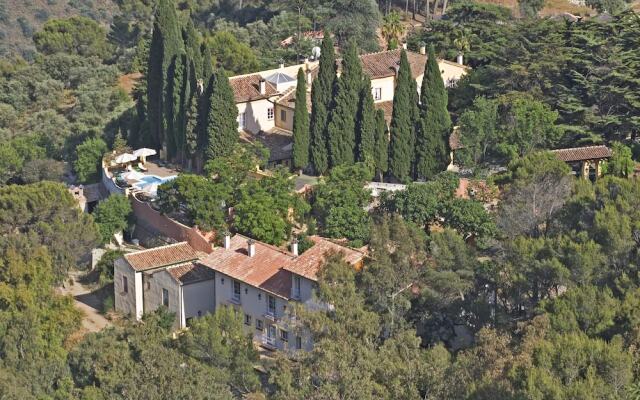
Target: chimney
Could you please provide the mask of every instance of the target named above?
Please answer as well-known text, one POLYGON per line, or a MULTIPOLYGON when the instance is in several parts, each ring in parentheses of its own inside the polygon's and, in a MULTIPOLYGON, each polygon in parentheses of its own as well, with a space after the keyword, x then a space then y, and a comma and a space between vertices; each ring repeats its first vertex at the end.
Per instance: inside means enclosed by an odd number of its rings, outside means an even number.
POLYGON ((254 257, 256 252, 256 249, 255 242, 253 239, 249 239, 248 242, 248 254, 250 257, 254 257))
POLYGON ((426 55, 426 46, 423 42, 420 46, 419 51, 420 54, 422 55, 426 55))
POLYGON ((291 245, 291 251, 294 256, 298 256, 299 254, 298 244, 298 240, 297 238, 293 238, 291 245))
POLYGON ((285 65, 283 61, 281 61, 279 65, 280 70, 281 69, 284 69, 285 65))
POLYGON ((261 78, 259 82, 259 91, 261 95, 265 95, 266 93, 266 82, 265 80, 261 78))
POLYGON ((224 233, 224 248, 226 249, 230 249, 231 243, 231 236, 230 232, 226 231, 224 233))
POLYGON ((461 53, 460 52, 457 56, 456 60, 458 64, 463 65, 464 65, 463 58, 463 54, 461 53))
POLYGON ((402 43, 402 48, 405 50, 407 50, 407 43, 405 42, 406 43, 402 43))

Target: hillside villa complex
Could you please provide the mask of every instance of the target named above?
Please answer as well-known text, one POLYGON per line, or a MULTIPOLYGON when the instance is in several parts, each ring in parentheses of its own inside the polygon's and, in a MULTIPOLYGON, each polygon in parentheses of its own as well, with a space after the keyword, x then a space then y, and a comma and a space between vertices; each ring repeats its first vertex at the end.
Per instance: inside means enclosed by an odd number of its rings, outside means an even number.
POLYGON ((213 312, 220 307, 234 307, 242 316, 246 333, 253 335, 254 341, 269 349, 288 350, 309 350, 312 345, 309 337, 295 325, 295 304, 301 304, 309 309, 325 308, 329 305, 317 303, 314 295, 319 271, 330 254, 338 254, 346 262, 356 268, 361 268, 365 255, 364 250, 348 248, 330 240, 316 236, 309 237, 314 245, 299 255, 297 242, 293 242, 289 251, 239 235, 225 234, 223 246, 213 248, 209 254, 196 251, 186 241, 127 254, 114 263, 114 287, 116 312, 130 315, 138 320, 145 314, 164 306, 175 315, 174 330, 186 328, 192 319, 213 312))
MULTIPOLYGON (((297 84, 296 76, 301 67, 305 73, 307 84, 307 108, 311 111, 310 88, 318 72, 319 63, 314 61, 301 64, 288 66, 281 65, 280 68, 231 77, 230 81, 238 111, 238 126, 242 139, 247 141, 260 140, 271 152, 270 165, 279 164, 289 165, 291 160, 293 119, 295 108, 295 91, 297 84)), ((375 107, 384 111, 387 122, 391 120, 391 115, 396 78, 399 68, 401 49, 364 54, 360 56, 363 72, 369 76, 375 107)), ((437 60, 446 86, 455 85, 458 80, 468 72, 469 67, 445 60, 437 60)), ((407 51, 407 55, 413 77, 416 81, 419 93, 421 86, 427 57, 425 53, 425 48, 421 47, 420 52, 407 51)))

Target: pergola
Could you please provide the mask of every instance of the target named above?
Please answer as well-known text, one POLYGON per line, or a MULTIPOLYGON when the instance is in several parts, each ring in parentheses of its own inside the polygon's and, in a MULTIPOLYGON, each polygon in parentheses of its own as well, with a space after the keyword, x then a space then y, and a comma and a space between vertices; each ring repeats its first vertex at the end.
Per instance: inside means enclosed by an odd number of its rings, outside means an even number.
POLYGON ((595 170, 595 177, 597 178, 601 176, 602 172, 602 163, 611 157, 612 151, 607 146, 601 145, 591 146, 551 150, 558 158, 560 160, 565 162, 573 167, 579 167, 579 173, 583 178, 588 179, 592 168, 595 170))

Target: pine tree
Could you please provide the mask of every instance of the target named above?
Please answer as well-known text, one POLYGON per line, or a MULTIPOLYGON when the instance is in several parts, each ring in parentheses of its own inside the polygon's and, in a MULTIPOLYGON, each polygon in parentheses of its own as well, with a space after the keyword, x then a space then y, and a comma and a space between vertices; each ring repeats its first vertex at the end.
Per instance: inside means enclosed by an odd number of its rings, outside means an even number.
POLYGON ((207 118, 207 145, 205 155, 206 160, 211 160, 218 157, 229 155, 232 151, 238 140, 238 110, 234 100, 234 95, 228 79, 223 70, 218 70, 211 78, 211 94, 209 102, 209 112, 207 118))
POLYGON ((417 92, 416 83, 412 76, 406 53, 402 50, 397 82, 394 94, 392 118, 390 130, 391 134, 390 147, 389 168, 392 174, 399 180, 404 182, 410 179, 412 172, 412 167, 414 156, 415 135, 414 131, 417 106, 417 92))
POLYGON ((329 107, 332 101, 333 88, 336 77, 336 63, 332 39, 329 33, 326 31, 322 42, 318 76, 313 83, 311 96, 312 100, 312 110, 310 122, 311 154, 311 162, 316 173, 323 174, 328 169, 328 144, 326 134, 329 107))
POLYGON ((304 71, 301 67, 298 72, 295 102, 295 110, 293 122, 293 164, 295 168, 304 169, 309 163, 310 144, 309 135, 309 114, 307 108, 307 96, 306 79, 304 71))
POLYGON ((389 134, 383 110, 377 109, 375 116, 375 138, 374 159, 376 171, 378 173, 380 182, 383 182, 383 175, 388 171, 389 151, 389 134))
POLYGON ((358 109, 356 120, 356 125, 357 161, 363 162, 368 159, 373 159, 375 143, 376 123, 376 114, 372 92, 370 79, 367 75, 363 81, 359 96, 358 109))
POLYGON ((447 144, 451 126, 451 120, 447 108, 448 99, 447 94, 435 54, 434 45, 430 45, 428 53, 428 57, 423 78, 421 89, 420 114, 417 132, 416 161, 416 177, 429 179, 446 168, 448 159, 447 144))
POLYGON ((208 82, 213 74, 213 70, 212 57, 209 47, 204 42, 201 46, 202 60, 202 69, 201 78, 205 84, 208 82))
POLYGON ((350 41, 342 61, 342 71, 334 90, 334 102, 330 114, 327 130, 329 149, 329 159, 331 167, 339 165, 353 165, 356 151, 356 117, 359 97, 362 86, 362 67, 357 52, 355 42, 350 41))

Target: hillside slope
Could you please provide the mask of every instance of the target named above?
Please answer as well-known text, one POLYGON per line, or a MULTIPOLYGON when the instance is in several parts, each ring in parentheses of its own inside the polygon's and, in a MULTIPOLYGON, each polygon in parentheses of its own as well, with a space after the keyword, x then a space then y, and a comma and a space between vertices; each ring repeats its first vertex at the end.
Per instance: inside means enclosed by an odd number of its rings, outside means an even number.
POLYGON ((32 38, 33 33, 39 30, 46 20, 52 18, 69 17, 75 15, 83 15, 104 24, 110 23, 113 14, 118 8, 115 0, 0 0, 0 56, 5 56, 13 54, 20 54, 29 58, 34 49, 32 38))

